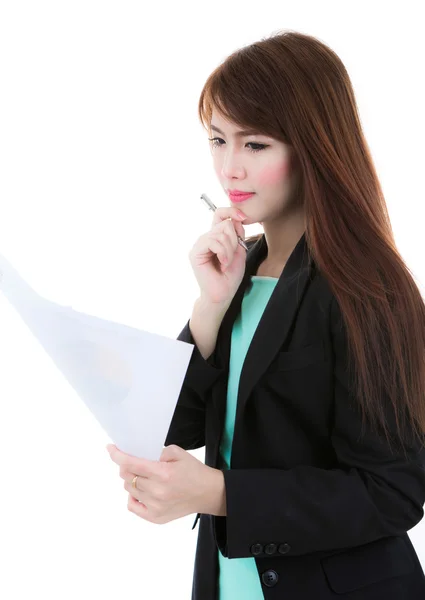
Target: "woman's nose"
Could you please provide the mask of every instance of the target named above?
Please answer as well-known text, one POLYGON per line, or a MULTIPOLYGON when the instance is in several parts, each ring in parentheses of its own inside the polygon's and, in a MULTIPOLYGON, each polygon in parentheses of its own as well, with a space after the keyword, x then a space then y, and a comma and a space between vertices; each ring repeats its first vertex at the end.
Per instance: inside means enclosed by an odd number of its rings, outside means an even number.
POLYGON ((223 161, 222 168, 222 173, 224 177, 229 178, 235 177, 240 177, 244 174, 245 170, 242 164, 241 158, 236 156, 235 154, 231 155, 228 153, 225 157, 223 161))

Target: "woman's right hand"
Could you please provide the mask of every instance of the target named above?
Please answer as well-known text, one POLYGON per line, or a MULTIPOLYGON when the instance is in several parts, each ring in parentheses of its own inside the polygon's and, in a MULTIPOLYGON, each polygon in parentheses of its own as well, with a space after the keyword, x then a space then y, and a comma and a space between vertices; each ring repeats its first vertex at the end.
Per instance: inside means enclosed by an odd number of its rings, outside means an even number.
POLYGON ((240 211, 235 207, 219 207, 214 212, 212 226, 208 232, 200 236, 189 253, 190 261, 200 288, 200 295, 206 301, 217 305, 229 306, 244 276, 246 261, 246 250, 238 243, 237 234, 244 240, 245 234, 241 221, 245 220, 239 215, 240 211))

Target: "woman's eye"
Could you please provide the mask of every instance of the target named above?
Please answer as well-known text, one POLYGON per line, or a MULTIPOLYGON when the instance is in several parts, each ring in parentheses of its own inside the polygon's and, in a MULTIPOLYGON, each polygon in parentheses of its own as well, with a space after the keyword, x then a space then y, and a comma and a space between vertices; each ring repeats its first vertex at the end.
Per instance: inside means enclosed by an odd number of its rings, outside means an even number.
MULTIPOLYGON (((251 152, 258 152, 268 147, 268 145, 251 142, 246 144, 248 146, 256 146, 256 148, 249 148, 250 153, 251 152)), ((223 142, 225 141, 220 138, 216 137, 217 138, 208 138, 209 141, 212 142, 212 146, 215 147, 223 145, 218 143, 219 142, 223 142)))

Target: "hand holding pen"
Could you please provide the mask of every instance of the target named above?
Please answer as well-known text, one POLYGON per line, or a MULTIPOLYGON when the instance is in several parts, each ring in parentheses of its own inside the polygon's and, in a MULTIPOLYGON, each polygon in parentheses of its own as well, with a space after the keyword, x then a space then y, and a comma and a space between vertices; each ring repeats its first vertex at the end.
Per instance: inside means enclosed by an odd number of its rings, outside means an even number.
POLYGON ((189 254, 190 261, 200 288, 200 296, 204 305, 210 307, 219 305, 221 311, 226 310, 240 285, 245 272, 247 247, 244 241, 245 234, 242 222, 246 217, 235 207, 216 207, 204 193, 201 197, 214 213, 211 229, 199 237, 192 248, 189 254))
MULTIPOLYGON (((201 199, 203 199, 209 208, 214 212, 218 209, 217 208, 214 204, 204 192, 202 195, 201 193, 201 199)), ((245 243, 243 239, 238 235, 237 237, 239 242, 245 250, 249 250, 245 243)), ((237 209, 238 212, 242 212, 240 211, 237 209)))

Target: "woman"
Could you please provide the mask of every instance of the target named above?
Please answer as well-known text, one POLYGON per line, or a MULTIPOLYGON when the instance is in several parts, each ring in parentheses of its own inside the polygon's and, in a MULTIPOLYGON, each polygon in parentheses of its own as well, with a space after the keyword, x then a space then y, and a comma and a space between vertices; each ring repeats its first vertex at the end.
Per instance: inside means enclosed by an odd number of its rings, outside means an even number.
POLYGON ((224 191, 251 192, 246 199, 230 195, 231 206, 217 209, 210 231, 199 237, 189 255, 201 291, 191 317, 178 338, 195 346, 165 445, 175 444, 188 451, 206 446, 206 465, 224 471, 225 514, 198 514, 200 521, 192 600, 287 599, 417 600, 425 598, 425 577, 407 532, 422 520, 425 500, 425 422, 424 379, 425 313, 423 299, 395 244, 383 194, 362 129, 351 83, 342 62, 331 49, 313 37, 287 31, 244 47, 227 58, 208 78, 199 101, 199 117, 208 131, 215 172, 224 191), (261 223, 265 232, 247 241, 248 252, 238 243, 237 235, 244 237, 243 224, 261 223))

